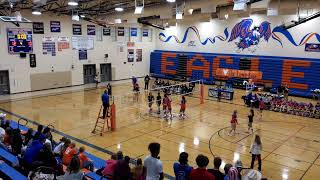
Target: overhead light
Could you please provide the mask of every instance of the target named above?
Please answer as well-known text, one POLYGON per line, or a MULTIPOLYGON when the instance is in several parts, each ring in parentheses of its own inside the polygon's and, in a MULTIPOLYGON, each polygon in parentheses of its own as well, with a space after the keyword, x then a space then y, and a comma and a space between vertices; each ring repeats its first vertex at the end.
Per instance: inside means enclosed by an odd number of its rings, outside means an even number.
POLYGON ((229 17, 229 15, 227 14, 225 14, 225 19, 228 19, 229 17))
POLYGON ((41 15, 42 14, 41 11, 37 10, 33 10, 32 13, 34 15, 41 15))
POLYGON ((134 14, 142 14, 142 12, 144 8, 143 6, 138 6, 134 8, 136 9, 135 10, 134 14))
POLYGON ((82 14, 82 15, 79 16, 82 18, 84 18, 86 16, 82 14))
POLYGON ((116 19, 113 21, 117 24, 120 24, 122 22, 121 19, 116 19))
POLYGON ((172 3, 176 1, 177 0, 168 0, 166 1, 172 3))
POLYGON ((183 19, 183 14, 181 13, 177 13, 176 15, 176 19, 183 19))
POLYGON ((120 7, 116 7, 115 10, 115 11, 120 12, 124 11, 124 9, 120 7))
POLYGON ((247 1, 248 0, 234 0, 234 5, 233 10, 236 11, 242 10, 245 11, 247 10, 247 3, 246 5, 247 1))
POLYGON ((78 2, 73 0, 70 0, 68 3, 69 6, 78 6, 78 2))
POLYGON ((192 15, 194 10, 195 9, 189 9, 188 12, 191 16, 192 15))

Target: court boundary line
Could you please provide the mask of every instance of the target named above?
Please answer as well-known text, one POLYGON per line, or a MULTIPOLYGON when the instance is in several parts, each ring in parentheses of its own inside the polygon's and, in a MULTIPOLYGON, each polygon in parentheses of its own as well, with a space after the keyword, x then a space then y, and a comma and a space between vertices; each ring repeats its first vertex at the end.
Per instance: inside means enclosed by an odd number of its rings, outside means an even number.
MULTIPOLYGON (((53 132, 57 134, 68 138, 72 140, 87 146, 98 151, 105 153, 109 155, 115 154, 115 153, 105 148, 100 147, 78 138, 64 133, 58 130, 54 129, 52 129, 52 133, 53 132)), ((29 122, 35 125, 43 125, 37 122, 27 118, 15 113, 11 112, 0 107, 0 110, 6 113, 21 119, 27 120, 29 122)), ((164 177, 168 179, 172 180, 176 179, 174 177, 168 174, 164 173, 164 177)), ((131 164, 135 164, 136 162, 135 160, 131 160, 130 162, 131 164)))

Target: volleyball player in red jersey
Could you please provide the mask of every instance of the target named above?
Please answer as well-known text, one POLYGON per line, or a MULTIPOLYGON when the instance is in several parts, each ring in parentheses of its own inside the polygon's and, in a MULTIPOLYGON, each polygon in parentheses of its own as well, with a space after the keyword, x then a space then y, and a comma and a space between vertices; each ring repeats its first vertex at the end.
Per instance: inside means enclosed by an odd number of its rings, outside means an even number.
POLYGON ((172 102, 172 101, 168 95, 167 99, 168 98, 167 102, 167 106, 168 112, 170 116, 171 121, 172 119, 172 104, 171 106, 172 102))
POLYGON ((164 118, 167 118, 167 109, 168 99, 167 94, 164 94, 164 96, 162 104, 163 104, 164 118))
POLYGON ((180 105, 181 106, 180 109, 180 116, 179 114, 180 118, 184 119, 185 117, 186 102, 185 96, 182 96, 181 102, 180 105))
POLYGON ((230 122, 231 124, 231 129, 228 134, 228 136, 229 134, 230 136, 232 131, 234 136, 236 132, 236 127, 238 123, 237 118, 237 110, 234 110, 233 115, 232 113, 232 118, 230 122))
POLYGON ((262 98, 260 98, 259 104, 260 116, 259 120, 262 120, 262 115, 263 111, 265 108, 265 104, 262 98))

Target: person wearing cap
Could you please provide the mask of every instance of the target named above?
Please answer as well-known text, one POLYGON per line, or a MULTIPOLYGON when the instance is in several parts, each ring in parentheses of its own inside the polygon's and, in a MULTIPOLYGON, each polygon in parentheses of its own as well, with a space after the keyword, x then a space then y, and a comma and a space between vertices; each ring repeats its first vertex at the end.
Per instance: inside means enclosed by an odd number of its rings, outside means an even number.
POLYGON ((223 180, 224 178, 224 174, 222 172, 221 173, 219 169, 222 163, 222 159, 219 157, 215 157, 214 160, 214 168, 212 169, 208 169, 208 173, 209 172, 213 175, 215 176, 215 180, 223 180))
POLYGON ((33 140, 28 148, 27 148, 23 158, 24 163, 26 163, 26 165, 31 165, 34 160, 35 160, 38 155, 40 151, 43 147, 43 145, 46 139, 44 135, 40 135, 38 139, 33 140))

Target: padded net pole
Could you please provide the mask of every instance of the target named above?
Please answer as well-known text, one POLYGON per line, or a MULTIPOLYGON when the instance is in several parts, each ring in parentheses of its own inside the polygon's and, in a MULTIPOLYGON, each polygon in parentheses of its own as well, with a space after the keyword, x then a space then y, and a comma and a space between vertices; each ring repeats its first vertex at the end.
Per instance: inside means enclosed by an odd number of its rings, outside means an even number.
POLYGON ((200 104, 204 104, 204 87, 203 80, 201 80, 200 85, 200 104))
POLYGON ((111 131, 115 131, 116 129, 116 107, 114 101, 114 96, 113 98, 113 102, 111 106, 111 118, 110 116, 111 124, 111 131))

